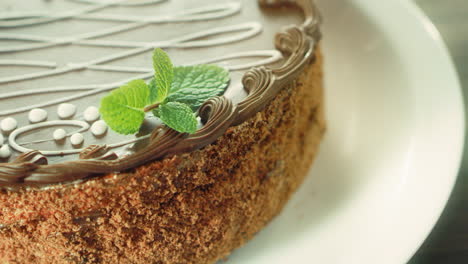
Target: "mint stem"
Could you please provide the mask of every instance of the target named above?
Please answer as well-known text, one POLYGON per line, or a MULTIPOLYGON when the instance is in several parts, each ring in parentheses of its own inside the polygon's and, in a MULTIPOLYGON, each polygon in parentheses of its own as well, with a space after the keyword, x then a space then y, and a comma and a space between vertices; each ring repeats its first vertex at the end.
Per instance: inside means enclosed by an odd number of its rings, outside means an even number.
POLYGON ((144 108, 144 112, 149 112, 153 110, 154 109, 158 108, 160 105, 160 103, 158 103, 151 105, 147 106, 144 108))

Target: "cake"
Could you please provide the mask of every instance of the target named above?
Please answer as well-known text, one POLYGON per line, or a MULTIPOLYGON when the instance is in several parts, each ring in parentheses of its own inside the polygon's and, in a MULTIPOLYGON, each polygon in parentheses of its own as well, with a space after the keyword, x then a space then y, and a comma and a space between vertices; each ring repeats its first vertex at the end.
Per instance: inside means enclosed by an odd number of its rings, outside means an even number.
POLYGON ((325 129, 322 83, 322 57, 320 49, 320 17, 312 0, 236 0, 228 1, 151 0, 117 1, 84 0, 20 1, 9 0, 0 2, 0 127, 0 263, 215 263, 248 241, 278 214, 305 177, 315 157, 325 129), (162 47, 177 65, 215 64, 229 71, 230 80, 225 93, 206 100, 196 111, 200 122, 194 134, 178 132, 154 118, 146 121, 136 135, 121 135, 106 127, 98 111, 103 96, 135 78, 147 80, 152 77, 151 50, 162 47))

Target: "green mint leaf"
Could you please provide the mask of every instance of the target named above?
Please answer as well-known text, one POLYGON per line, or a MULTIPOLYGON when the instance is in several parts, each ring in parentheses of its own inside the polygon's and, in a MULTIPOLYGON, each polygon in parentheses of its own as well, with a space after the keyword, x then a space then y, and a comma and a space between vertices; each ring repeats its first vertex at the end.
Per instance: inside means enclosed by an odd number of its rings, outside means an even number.
POLYGON ((138 132, 140 127, 143 122, 145 117, 144 108, 146 106, 149 95, 149 90, 147 84, 142 80, 135 80, 113 91, 101 100, 100 111, 103 119, 109 126, 112 129, 118 133, 123 134, 132 134, 138 132))
POLYGON ((154 50, 153 57, 153 65, 155 72, 154 79, 150 83, 150 95, 149 99, 151 104, 156 103, 161 103, 165 100, 169 93, 170 88, 173 81, 174 74, 173 65, 168 55, 161 49, 158 48, 154 50))
POLYGON ((198 66, 174 67, 174 77, 169 95, 167 99, 168 102, 180 102, 189 105, 194 112, 205 102, 212 97, 222 94, 228 85, 229 79, 229 72, 225 69, 215 65, 196 65, 198 66))
POLYGON ((155 78, 153 78, 148 82, 149 92, 150 90, 148 101, 148 105, 155 104, 153 103, 158 103, 158 99, 157 86, 155 78))
POLYGON ((184 133, 188 133, 192 134, 196 132, 198 122, 194 114, 189 106, 185 104, 177 102, 169 102, 161 105, 154 111, 156 116, 158 116, 162 121, 165 124, 169 127, 179 132, 184 133))

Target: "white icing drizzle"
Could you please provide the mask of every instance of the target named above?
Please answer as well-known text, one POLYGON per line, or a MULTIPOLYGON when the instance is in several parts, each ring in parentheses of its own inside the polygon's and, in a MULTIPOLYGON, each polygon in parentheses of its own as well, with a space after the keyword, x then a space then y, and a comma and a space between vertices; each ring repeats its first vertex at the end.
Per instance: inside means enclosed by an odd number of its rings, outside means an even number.
MULTIPOLYGON (((75 126, 80 127, 80 129, 71 133, 67 134, 66 137, 72 136, 86 131, 91 127, 87 122, 75 120, 54 120, 26 126, 17 129, 12 132, 8 138, 8 142, 11 147, 17 151, 25 153, 31 151, 36 150, 40 151, 42 155, 49 156, 58 156, 65 155, 76 154, 80 153, 83 149, 71 149, 54 151, 48 150, 31 149, 23 146, 34 144, 55 140, 56 139, 50 139, 40 140, 24 143, 20 145, 15 141, 21 134, 29 132, 35 130, 47 127, 60 126, 75 126)), ((121 147, 147 139, 151 136, 150 135, 146 135, 140 137, 111 144, 107 145, 111 149, 121 147)), ((75 145, 80 145, 78 144, 72 144, 75 145)))
POLYGON ((93 135, 98 137, 103 135, 107 132, 108 128, 107 124, 102 120, 100 120, 95 122, 94 122, 91 127, 91 131, 93 135))
MULTIPOLYGON (((256 51, 239 52, 217 57, 211 58, 207 58, 207 59, 189 63, 182 65, 187 66, 200 64, 227 63, 231 60, 237 59, 248 58, 259 58, 248 63, 229 65, 223 65, 227 70, 232 71, 237 71, 250 69, 250 68, 274 63, 278 61, 282 58, 282 54, 276 50, 258 50, 256 51)), ((124 72, 147 73, 152 74, 153 70, 152 68, 133 67, 121 66, 93 65, 88 67, 88 69, 105 71, 124 72)))
POLYGON ((100 118, 100 114, 98 108, 94 106, 89 106, 91 107, 86 108, 84 112, 83 111, 83 116, 85 120, 85 121, 89 122, 93 122, 100 118))
MULTIPOLYGON (((64 74, 79 70, 90 70, 112 72, 137 73, 139 75, 107 84, 75 85, 17 91, 0 94, 0 100, 15 97, 21 97, 39 94, 66 92, 75 92, 74 94, 51 100, 7 110, 0 111, 0 116, 4 116, 28 111, 34 109, 63 103, 108 91, 118 87, 134 79, 150 79, 153 75, 153 69, 148 68, 104 65, 110 62, 134 56, 151 50, 157 47, 166 49, 175 48, 200 48, 234 43, 254 37, 262 32, 262 25, 257 22, 249 22, 232 25, 216 27, 164 41, 148 42, 101 40, 102 37, 133 30, 153 24, 164 23, 173 23, 214 20, 224 18, 237 13, 241 10, 241 4, 237 2, 230 2, 196 8, 162 16, 127 16, 111 14, 93 14, 110 6, 132 6, 157 4, 168 0, 68 0, 88 5, 77 9, 56 13, 26 12, 10 14, 0 14, 0 28, 13 28, 54 22, 65 19, 73 19, 120 22, 123 24, 101 30, 62 38, 20 34, 0 33, 0 40, 31 42, 27 44, 0 47, 0 53, 6 53, 27 51, 65 45, 75 45, 118 48, 128 48, 128 50, 121 51, 85 62, 77 63, 69 63, 61 67, 55 62, 48 61, 18 60, 0 60, 0 66, 18 66, 48 68, 53 68, 38 72, 13 76, 0 77, 0 84, 64 74)), ((19 152, 33 151, 23 146, 61 138, 71 137, 72 145, 77 146, 81 145, 84 138, 80 133, 90 130, 90 126, 87 122, 75 120, 55 120, 25 126, 15 130, 16 126, 8 131, 12 131, 8 139, 9 146, 19 152), (76 126, 81 128, 68 134, 61 128, 54 132, 53 138, 25 143, 20 145, 15 141, 21 134, 46 127, 54 126, 76 126), (54 133, 61 130, 59 135, 54 133)), ((278 50, 253 50, 233 53, 184 64, 188 65, 219 63, 230 71, 246 70, 253 67, 275 63, 283 57, 278 50), (228 63, 232 60, 249 58, 251 62, 237 63, 228 63)), ((76 154, 84 150, 76 148, 56 151, 51 150, 39 151, 46 156, 76 154)), ((98 121, 93 124, 92 132, 96 137, 106 133, 107 125, 102 121, 98 121)), ((149 138, 149 135, 108 145, 109 148, 116 148, 128 145, 149 138)), ((86 121, 93 122, 99 118, 99 113, 94 110, 94 117, 88 117, 85 110, 83 116, 86 121)), ((12 121, 8 117, 4 120, 12 121)))
MULTIPOLYGON (((77 35, 72 37, 61 38, 43 37, 34 35, 14 34, 0 34, 0 40, 11 40, 35 42, 40 42, 35 44, 17 45, 10 47, 0 48, 0 52, 17 52, 68 44, 103 46, 117 46, 128 47, 132 42, 122 45, 117 42, 103 42, 95 40, 86 40, 93 38, 98 38, 139 28, 152 24, 165 23, 171 23, 193 21, 203 21, 217 19, 232 15, 240 11, 240 3, 228 3, 223 4, 193 9, 185 12, 163 17, 149 16, 151 17, 132 17, 116 16, 112 15, 110 19, 110 15, 94 15, 94 20, 111 20, 121 22, 131 22, 133 23, 120 25, 106 29, 77 35)), ((160 43, 152 43, 155 47, 160 43)), ((150 43, 145 43, 146 46, 151 45, 150 43)), ((1 27, 1 15, 0 17, 0 29, 1 27)), ((161 44, 167 43, 163 41, 161 44)), ((176 40, 172 42, 178 42, 176 40)))
MULTIPOLYGON (((44 89, 51 93, 62 91, 83 90, 87 90, 86 92, 78 93, 74 95, 67 96, 60 98, 32 105, 25 106, 7 110, 3 111, 0 111, 0 116, 3 116, 18 113, 24 112, 34 108, 39 108, 47 106, 54 105, 73 100, 82 98, 87 96, 94 95, 99 93, 108 91, 120 86, 132 80, 137 79, 146 79, 152 76, 148 74, 138 75, 132 78, 124 79, 126 80, 116 83, 109 84, 103 85, 89 85, 85 87, 91 87, 93 88, 83 89, 83 86, 68 86, 63 88, 63 90, 44 89)), ((30 94, 22 93, 20 92, 18 96, 28 95, 30 94)), ((4 99, 5 97, 0 96, 0 99, 4 99)), ((38 94, 34 92, 33 94, 38 94)))
POLYGON ((83 144, 84 140, 84 138, 82 134, 80 133, 75 133, 70 137, 70 141, 73 146, 78 146, 82 144, 83 144))
MULTIPOLYGON (((30 125, 19 128, 13 131, 10 135, 8 141, 10 146, 14 149, 19 152, 24 152, 22 153, 33 151, 33 149, 29 149, 24 147, 20 145, 16 142, 16 138, 20 135, 27 132, 46 127, 59 126, 73 126, 82 127, 77 131, 72 133, 72 134, 76 133, 80 133, 88 130, 90 126, 87 122, 75 120, 56 120, 50 121, 30 125)), ((80 149, 72 149, 70 150, 50 151, 44 150, 40 150, 41 154, 48 156, 52 156, 72 154, 76 154, 82 151, 80 149)), ((26 144, 38 143, 48 141, 50 141, 50 139, 44 140, 27 143, 26 144)))
POLYGON ((32 123, 36 123, 41 122, 47 119, 48 114, 46 113, 48 112, 43 109, 37 108, 30 110, 28 117, 30 122, 32 123))
POLYGON ((74 104, 67 103, 63 103, 58 106, 57 111, 58 116, 62 119, 65 119, 70 118, 75 115, 77 108, 74 104))
POLYGON ((168 0, 133 0, 128 2, 130 3, 121 2, 123 1, 109 0, 105 0, 107 1, 102 0, 98 1, 92 0, 69 0, 69 1, 81 3, 96 4, 98 4, 104 2, 108 2, 109 4, 123 6, 137 6, 154 4, 164 2, 168 0))
POLYGON ((53 137, 55 141, 60 141, 65 139, 67 135, 65 130, 61 128, 57 129, 56 129, 53 134, 53 137))
POLYGON ((165 41, 155 42, 145 42, 123 41, 97 40, 84 40, 76 42, 76 44, 84 45, 105 47, 138 48, 145 49, 141 51, 137 49, 129 51, 132 56, 134 51, 136 54, 159 47, 162 48, 199 48, 220 45, 240 41, 254 36, 260 33, 262 29, 261 24, 254 22, 250 22, 231 26, 219 27, 186 35, 186 36, 165 41), (204 40, 196 40, 225 34, 227 33, 233 33, 229 36, 221 37, 204 40))
POLYGON ((8 117, 4 119, 0 122, 0 127, 2 131, 7 132, 7 133, 12 131, 17 128, 17 120, 11 117, 8 117))
POLYGON ((19 66, 38 67, 44 67, 53 68, 57 67, 57 63, 53 62, 41 61, 18 60, 0 60, 0 66, 19 66))
MULTIPOLYGON (((232 15, 240 11, 241 7, 240 3, 233 2, 226 3, 204 7, 196 8, 161 17, 151 16, 136 16, 108 14, 94 14, 90 13, 98 10, 90 11, 87 13, 79 13, 72 17, 76 19, 101 21, 132 22, 153 23, 188 22, 218 19, 232 15)), ((68 18, 63 16, 59 17, 50 14, 37 12, 18 12, 14 13, 0 14, 0 28, 15 27, 33 25, 38 23, 44 23, 53 22, 59 19, 68 18), (36 19, 36 22, 24 21, 29 19, 36 19), (48 18, 55 20, 43 20, 48 18), (37 21, 38 19, 42 19, 42 22, 37 21), (15 21, 19 21, 16 23, 12 23, 15 21)), ((137 26, 132 24, 131 26, 137 26)), ((129 4, 133 2, 132 0, 129 4)))
POLYGON ((9 146, 5 144, 6 145, 1 146, 0 149, 0 158, 5 159, 5 158, 9 158, 11 155, 11 150, 9 146))
POLYGON ((78 0, 77 2, 87 3, 92 5, 84 7, 79 9, 75 9, 52 14, 44 13, 20 13, 5 15, 0 16, 0 28, 20 27, 52 22, 69 18, 75 18, 83 14, 95 12, 105 8, 117 5, 139 5, 154 4, 164 2, 168 0, 151 0, 139 1, 139 3, 135 1, 122 0, 118 1, 115 0, 102 3, 102 1, 90 0, 78 0), (131 2, 129 3, 123 3, 125 2, 131 2))
POLYGON ((197 21, 205 21, 217 19, 232 15, 240 11, 241 7, 240 3, 233 2, 231 3, 226 3, 215 5, 211 5, 207 7, 196 8, 163 17, 147 16, 126 16, 111 14, 101 14, 97 15, 93 14, 85 14, 76 17, 79 19, 105 21, 132 22, 166 23, 194 22, 197 21))
POLYGON ((282 59, 282 55, 279 51, 275 50, 255 50, 257 51, 238 52, 219 57, 216 57, 212 59, 208 59, 192 63, 193 65, 202 64, 208 64, 224 62, 231 60, 245 58, 250 58, 255 59, 248 63, 233 65, 227 65, 224 67, 232 71, 247 70, 253 67, 257 67, 258 66, 271 64, 276 62, 282 59))
MULTIPOLYGON (((99 85, 64 86, 48 88, 17 91, 8 93, 0 94, 0 100, 16 97, 28 96, 38 94, 74 91, 87 91, 85 92, 49 101, 8 110, 0 111, 0 116, 4 116, 18 113, 28 111, 34 108, 38 108, 61 103, 112 90, 134 79, 147 79, 153 76, 153 69, 147 68, 98 65, 92 65, 87 68, 95 70, 119 72, 136 73, 144 73, 144 74, 114 83, 99 85)), ((282 58, 281 52, 274 50, 260 50, 256 51, 239 52, 200 61, 184 64, 187 66, 201 64, 206 64, 226 62, 230 60, 244 58, 259 58, 248 63, 229 65, 222 65, 227 69, 231 71, 245 70, 249 68, 274 63, 278 61, 282 58)))
MULTIPOLYGON (((190 48, 214 46, 240 41, 254 36, 261 32, 262 28, 260 24, 255 22, 250 22, 232 26, 220 27, 187 35, 183 37, 163 42, 147 43, 143 45, 138 44, 134 44, 136 48, 106 56, 82 63, 70 63, 65 66, 51 70, 20 75, 0 78, 0 84, 5 83, 40 78, 68 73, 73 71, 86 69, 90 66, 105 63, 135 55, 149 51, 157 47, 164 48, 190 48), (200 38, 212 37, 218 35, 222 35, 221 37, 204 40, 196 40, 200 38), (227 36, 223 36, 227 33, 234 33, 227 36)), ((119 47, 120 42, 116 41, 102 41, 96 40, 95 42, 102 45, 112 47, 119 47)), ((0 49, 0 53, 6 50, 11 53, 13 48, 4 48, 6 49, 0 49)))

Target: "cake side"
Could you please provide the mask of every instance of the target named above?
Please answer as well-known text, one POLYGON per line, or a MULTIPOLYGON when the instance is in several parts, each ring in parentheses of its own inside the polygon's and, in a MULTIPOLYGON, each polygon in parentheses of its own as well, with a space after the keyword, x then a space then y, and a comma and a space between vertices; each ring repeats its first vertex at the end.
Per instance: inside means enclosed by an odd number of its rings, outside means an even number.
POLYGON ((324 130, 322 91, 322 62, 320 50, 316 49, 315 59, 295 81, 288 83, 274 100, 263 110, 242 124, 231 128, 213 144, 194 152, 174 156, 142 166, 130 172, 93 179, 81 184, 41 190, 2 191, 0 195, 0 205, 4 208, 0 214, 0 222, 4 224, 0 229, 0 260, 9 263, 212 263, 243 244, 257 232, 275 215, 279 212, 292 193, 302 181, 314 157, 324 130))

